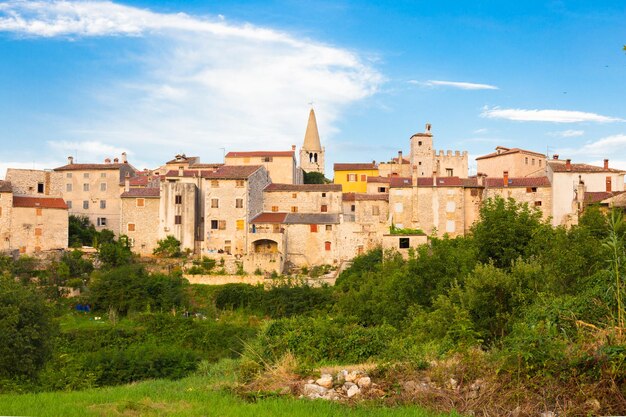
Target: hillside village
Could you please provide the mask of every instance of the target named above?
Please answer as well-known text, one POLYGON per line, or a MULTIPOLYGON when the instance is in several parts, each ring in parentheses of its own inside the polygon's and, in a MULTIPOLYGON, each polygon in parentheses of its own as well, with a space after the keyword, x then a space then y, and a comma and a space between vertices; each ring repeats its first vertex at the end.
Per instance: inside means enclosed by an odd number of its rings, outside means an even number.
POLYGON ((333 183, 305 184, 305 174, 318 173, 330 178, 325 171, 325 150, 320 139, 314 112, 311 108, 303 142, 300 149, 229 152, 221 163, 204 163, 196 156, 177 155, 156 169, 139 171, 128 161, 126 154, 102 162, 78 163, 70 155, 66 165, 49 170, 8 169, 5 181, 0 181, 0 250, 13 253, 39 254, 66 249, 68 244, 68 215, 87 216, 97 230, 110 229, 117 235, 126 235, 135 253, 150 257, 159 240, 171 235, 181 242, 182 249, 197 255, 238 260, 246 270, 283 273, 293 268, 325 264, 337 265, 378 246, 407 254, 410 248, 427 242, 428 236, 446 234, 452 237, 465 234, 477 219, 482 201, 497 196, 511 198, 537 208, 555 226, 575 225, 588 204, 610 207, 625 207, 624 171, 612 168, 606 158, 602 167, 573 162, 558 155, 548 156, 534 151, 498 146, 493 153, 476 158, 478 174, 469 176, 467 151, 437 151, 431 125, 410 137, 408 156, 401 151, 385 162, 334 163, 333 183))

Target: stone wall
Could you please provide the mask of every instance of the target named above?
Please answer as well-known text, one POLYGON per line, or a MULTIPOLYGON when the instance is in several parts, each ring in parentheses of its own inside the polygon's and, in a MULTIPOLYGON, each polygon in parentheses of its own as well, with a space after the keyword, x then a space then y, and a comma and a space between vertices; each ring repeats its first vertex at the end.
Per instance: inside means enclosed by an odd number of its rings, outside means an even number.
POLYGON ((296 207, 298 213, 321 213, 321 205, 326 205, 328 213, 342 213, 342 192, 307 192, 299 191, 295 192, 291 191, 272 191, 263 193, 263 211, 269 212, 273 211, 284 212, 292 212, 292 207, 296 207), (321 196, 325 193, 325 197, 321 196), (272 209, 277 208, 277 210, 272 209))
POLYGON ((64 209, 53 209, 43 208, 39 209, 32 207, 14 207, 12 212, 10 245, 12 249, 19 249, 21 253, 31 253, 52 250, 58 250, 67 248, 68 240, 68 212, 64 209))
POLYGON ((165 181, 161 184, 159 204, 159 220, 158 239, 166 238, 168 235, 172 235, 181 242, 181 249, 194 251, 195 247, 195 238, 197 195, 198 189, 194 183, 170 182, 165 181))
POLYGON ((0 192, 0 250, 8 250, 12 249, 11 244, 11 223, 13 208, 13 196, 11 192, 0 192))
POLYGON ((144 256, 151 255, 156 246, 159 239, 159 216, 160 198, 141 198, 143 201, 143 206, 138 204, 138 198, 132 197, 121 199, 122 208, 121 213, 122 234, 126 234, 133 243, 132 250, 144 256), (129 223, 134 226, 129 228, 129 223))
POLYGON ((19 195, 47 196, 58 197, 62 196, 62 178, 60 173, 44 170, 36 170, 7 168, 6 181, 11 182, 13 193, 19 195))

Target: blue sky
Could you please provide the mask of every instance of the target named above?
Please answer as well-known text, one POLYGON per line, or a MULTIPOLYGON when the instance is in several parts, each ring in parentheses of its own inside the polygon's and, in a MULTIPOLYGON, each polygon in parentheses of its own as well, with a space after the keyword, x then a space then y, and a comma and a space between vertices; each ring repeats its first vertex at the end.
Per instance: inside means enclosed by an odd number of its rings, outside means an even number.
POLYGON ((436 149, 468 150, 471 158, 490 152, 498 145, 560 154, 562 158, 594 163, 609 157, 612 166, 626 168, 626 53, 626 3, 619 1, 402 1, 275 1, 127 1, 123 2, 79 1, 0 1, 0 176, 7 166, 49 168, 62 165, 69 154, 84 162, 95 162, 127 152, 136 168, 154 168, 179 152, 200 156, 204 162, 220 161, 225 150, 283 150, 302 143, 310 102, 314 103, 323 144, 327 151, 327 171, 336 162, 387 160, 401 149, 408 153, 408 137, 432 123, 436 149))

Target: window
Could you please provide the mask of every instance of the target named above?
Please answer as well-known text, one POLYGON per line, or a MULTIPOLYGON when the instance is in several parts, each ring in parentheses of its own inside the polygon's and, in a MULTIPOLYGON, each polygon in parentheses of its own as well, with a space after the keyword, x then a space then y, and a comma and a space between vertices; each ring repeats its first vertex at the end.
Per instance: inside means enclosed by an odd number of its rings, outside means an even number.
POLYGON ((380 193, 384 193, 386 192, 386 188, 384 187, 378 187, 378 192, 380 193))
POLYGON ((225 230, 226 228, 226 221, 224 220, 219 220, 218 223, 218 229, 221 230, 225 230))
POLYGON ((89 178, 90 174, 88 173, 84 173, 83 176, 85 178, 89 178))
POLYGON ((235 208, 243 208, 243 199, 241 198, 237 198, 235 202, 236 204, 235 203, 235 208))
POLYGON ((213 230, 219 229, 218 228, 218 220, 211 220, 211 227, 209 227, 213 230))
POLYGON ((104 183, 100 183, 100 191, 104 191, 103 192, 107 190, 107 184, 103 182, 104 183))
POLYGON ((145 199, 143 198, 137 198, 136 201, 136 206, 139 207, 144 207, 145 205, 145 199))
POLYGON ((532 158, 531 163, 531 165, 535 165, 535 160, 536 159, 532 158))
POLYGON ((451 168, 446 168, 446 174, 448 177, 452 177, 453 175, 453 169, 451 168))
POLYGON ((72 209, 72 201, 66 201, 66 206, 67 204, 68 209, 72 209))
POLYGON ((182 195, 175 195, 175 204, 182 204, 182 195))
POLYGON ((236 230, 240 231, 243 230, 244 230, 244 221, 243 219, 240 219, 236 220, 236 230))
POLYGON ((328 211, 328 207, 325 203, 324 205, 321 205, 321 212, 326 212, 328 211))
POLYGON ((35 228, 34 233, 35 236, 41 236, 42 234, 42 229, 40 228, 35 228))
POLYGON ((367 180, 367 176, 362 174, 361 176, 361 180, 362 182, 366 182, 367 180))
POLYGON ((294 198, 294 199, 298 197, 297 193, 292 193, 292 198, 294 198))
POLYGON ((535 201, 534 204, 535 207, 539 207, 542 206, 542 202, 540 201, 535 201))
POLYGON ((215 198, 211 199, 211 208, 219 208, 219 199, 215 198))
POLYGON ((100 209, 106 209, 106 200, 100 200, 100 209))
POLYGON ((88 200, 84 200, 83 203, 83 209, 89 209, 89 202, 88 200))
POLYGON ((321 192, 321 197, 326 197, 326 193, 324 191, 322 194, 321 192))
POLYGON ((107 219, 103 217, 98 217, 97 220, 97 226, 106 226, 107 224, 107 219))
POLYGON ((66 178, 72 178, 72 173, 71 172, 66 174, 66 178))
POLYGON ((37 186, 37 192, 40 193, 44 193, 44 183, 38 183, 37 186))
POLYGON ((66 184, 66 192, 72 192, 72 185, 73 184, 70 183, 66 184))
POLYGON ((528 157, 525 157, 525 164, 528 165, 528 157))
POLYGON ((420 162, 419 160, 418 165, 421 166, 422 164, 421 160, 420 162))
POLYGON ((278 212, 279 209, 278 206, 272 206, 271 209, 272 212, 278 212))
POLYGON ((42 216, 42 208, 36 208, 36 216, 42 216))
POLYGON ((263 157, 262 160, 264 162, 272 162, 273 158, 271 157, 263 157))
POLYGON ((310 224, 310 232, 313 233, 317 233, 318 231, 318 225, 316 224, 310 224))
POLYGON ((379 206, 375 205, 377 206, 372 206, 372 215, 374 215, 375 216, 380 214, 379 206))
POLYGON ((350 182, 356 182, 357 180, 357 175, 355 174, 347 174, 347 181, 350 182))
POLYGON ((537 192, 537 187, 527 187, 526 190, 527 193, 533 193, 537 192))
POLYGON ((211 183, 211 187, 214 188, 218 188, 219 186, 219 181, 215 180, 212 180, 211 183))
POLYGON ((408 249, 410 246, 410 239, 406 237, 401 237, 403 238, 399 238, 399 248, 402 249, 408 249))
POLYGON ((293 213, 297 213, 298 211, 298 207, 296 206, 292 206, 291 208, 291 212, 293 213))
POLYGON ((127 231, 130 232, 134 232, 135 230, 135 224, 133 223, 128 223, 127 226, 127 231))
POLYGON ((83 191, 89 191, 90 189, 90 184, 88 183, 84 183, 83 186, 83 191))
POLYGON ((542 162, 541 160, 538 160, 538 164, 541 168, 542 162))
POLYGON ((353 205, 351 205, 350 211, 353 212, 355 212, 356 207, 353 203, 353 205))
POLYGON ((422 141, 418 141, 418 146, 422 146, 422 141))
POLYGON ((326 251, 330 251, 331 249, 331 242, 327 241, 325 243, 325 249, 326 251))
POLYGON ((244 187, 245 183, 245 181, 243 180, 236 180, 236 187, 244 187))
POLYGON ((325 227, 326 231, 332 231, 332 225, 326 225, 325 227))
POLYGON ((104 172, 100 174, 101 179, 102 178, 106 178, 106 172, 105 174, 104 172))
POLYGON ((182 215, 175 215, 175 220, 174 218, 175 222, 173 222, 177 225, 181 225, 182 223, 182 215))
POLYGON ((229 254, 231 253, 231 240, 225 240, 224 245, 224 253, 225 251, 228 255, 229 254))

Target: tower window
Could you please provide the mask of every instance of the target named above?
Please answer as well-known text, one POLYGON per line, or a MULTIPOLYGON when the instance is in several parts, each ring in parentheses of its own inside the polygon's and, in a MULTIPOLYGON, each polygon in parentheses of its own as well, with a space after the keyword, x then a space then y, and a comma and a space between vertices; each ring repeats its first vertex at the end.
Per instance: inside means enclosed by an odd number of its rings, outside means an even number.
POLYGON ((422 141, 418 141, 418 146, 422 146, 422 141))

